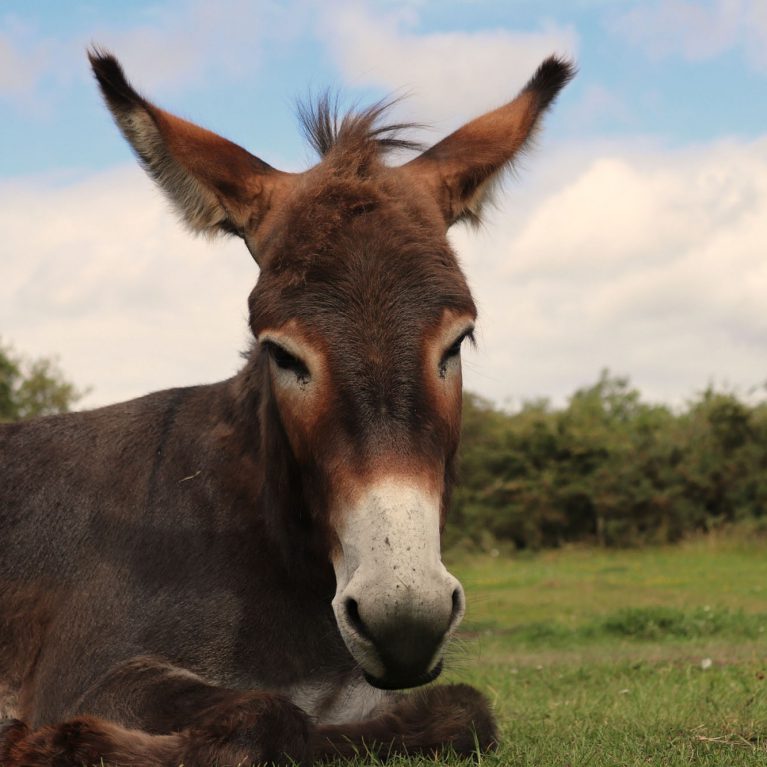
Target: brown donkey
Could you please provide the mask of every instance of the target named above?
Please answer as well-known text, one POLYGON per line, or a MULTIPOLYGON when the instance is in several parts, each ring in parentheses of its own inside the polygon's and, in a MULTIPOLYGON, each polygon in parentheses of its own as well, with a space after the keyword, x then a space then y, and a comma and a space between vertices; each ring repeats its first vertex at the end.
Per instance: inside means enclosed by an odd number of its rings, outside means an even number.
POLYGON ((6 767, 99 764, 165 767, 297 762, 303 765, 368 750, 379 754, 455 752, 466 755, 494 747, 497 729, 485 698, 467 685, 432 686, 408 695, 397 690, 427 684, 440 674, 444 646, 465 612, 462 587, 440 562, 440 537, 452 487, 461 416, 461 343, 471 337, 476 308, 445 233, 456 220, 476 220, 488 189, 531 138, 542 114, 574 72, 569 63, 547 59, 515 100, 469 123, 403 166, 385 165, 385 150, 406 145, 395 126, 382 125, 383 106, 339 119, 326 102, 302 115, 308 137, 323 159, 298 175, 278 171, 239 146, 155 107, 131 87, 114 57, 94 51, 90 61, 110 111, 142 164, 195 232, 237 234, 261 267, 249 301, 249 323, 255 340, 242 372, 222 383, 164 391, 98 410, 3 426, 0 430, 0 707, 0 763, 6 767))

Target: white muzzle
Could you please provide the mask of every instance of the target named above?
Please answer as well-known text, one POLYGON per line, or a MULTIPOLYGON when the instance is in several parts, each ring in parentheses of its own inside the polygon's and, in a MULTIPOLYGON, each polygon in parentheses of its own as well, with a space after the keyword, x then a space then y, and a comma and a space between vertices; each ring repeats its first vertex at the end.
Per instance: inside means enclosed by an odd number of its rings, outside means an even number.
POLYGON ((412 687, 430 681, 440 673, 443 644, 459 623, 464 613, 463 588, 441 563, 439 525, 441 499, 437 493, 429 493, 405 479, 391 478, 369 487, 354 505, 338 513, 337 533, 342 547, 333 561, 337 584, 333 607, 341 634, 349 650, 363 669, 369 682, 379 687, 392 688, 412 687))

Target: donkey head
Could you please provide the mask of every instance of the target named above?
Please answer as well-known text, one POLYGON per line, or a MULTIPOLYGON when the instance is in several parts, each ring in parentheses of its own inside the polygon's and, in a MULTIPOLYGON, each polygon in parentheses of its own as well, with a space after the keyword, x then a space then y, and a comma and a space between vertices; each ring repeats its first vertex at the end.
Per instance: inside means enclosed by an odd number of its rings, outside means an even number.
POLYGON ((548 58, 514 101, 471 122, 404 165, 392 167, 383 162, 386 149, 408 144, 396 137, 399 126, 381 126, 382 106, 338 120, 326 101, 302 118, 309 137, 323 160, 305 173, 282 173, 231 142, 157 108, 133 90, 113 57, 93 52, 90 60, 110 110, 147 171, 167 194, 192 230, 207 233, 223 232, 240 236, 260 266, 259 280, 250 297, 250 325, 256 339, 266 396, 296 466, 315 522, 324 532, 337 583, 333 607, 342 638, 371 683, 385 688, 422 685, 439 674, 443 644, 465 612, 462 587, 441 563, 440 546, 460 431, 461 401, 461 343, 471 338, 476 311, 467 284, 446 239, 447 229, 458 220, 476 220, 491 187, 529 140, 545 110, 574 72, 564 60, 548 58))

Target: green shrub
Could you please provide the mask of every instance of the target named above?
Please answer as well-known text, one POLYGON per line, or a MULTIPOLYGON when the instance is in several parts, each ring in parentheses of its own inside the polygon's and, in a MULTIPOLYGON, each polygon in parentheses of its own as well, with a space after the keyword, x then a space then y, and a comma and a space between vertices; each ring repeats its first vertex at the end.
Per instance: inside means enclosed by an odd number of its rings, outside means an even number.
POLYGON ((646 404, 625 379, 603 372, 596 384, 575 392, 565 408, 554 409, 545 400, 529 403, 513 414, 501 411, 485 400, 467 392, 464 401, 464 424, 461 454, 461 484, 454 496, 454 510, 447 532, 447 544, 471 541, 486 550, 488 537, 524 548, 550 547, 577 541, 595 542, 607 546, 627 546, 675 541, 692 532, 709 530, 728 523, 767 519, 767 403, 747 404, 734 394, 706 389, 679 412, 662 405, 646 404))

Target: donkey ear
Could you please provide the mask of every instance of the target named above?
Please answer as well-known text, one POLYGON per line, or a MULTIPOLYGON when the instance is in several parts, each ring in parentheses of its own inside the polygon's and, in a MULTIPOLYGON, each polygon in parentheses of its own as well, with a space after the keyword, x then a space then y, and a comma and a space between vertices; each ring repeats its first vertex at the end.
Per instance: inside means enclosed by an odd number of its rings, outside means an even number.
POLYGON ((534 134, 541 117, 560 91, 576 75, 573 63, 552 56, 544 61, 528 83, 513 101, 468 123, 408 163, 404 167, 429 186, 436 197, 448 226, 462 219, 478 221, 480 212, 494 181, 505 168, 509 167, 534 134))
POLYGON ((278 171, 237 145, 207 130, 158 108, 138 94, 128 82, 119 63, 111 54, 95 50, 89 52, 89 60, 106 102, 116 122, 145 169, 164 192, 192 231, 209 234, 224 232, 242 237, 255 257, 253 242, 255 231, 266 212, 273 192, 293 175, 278 171))

